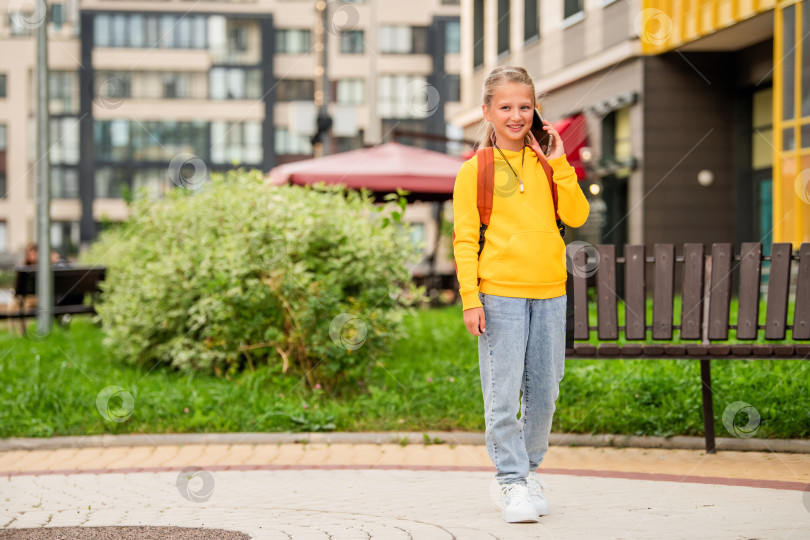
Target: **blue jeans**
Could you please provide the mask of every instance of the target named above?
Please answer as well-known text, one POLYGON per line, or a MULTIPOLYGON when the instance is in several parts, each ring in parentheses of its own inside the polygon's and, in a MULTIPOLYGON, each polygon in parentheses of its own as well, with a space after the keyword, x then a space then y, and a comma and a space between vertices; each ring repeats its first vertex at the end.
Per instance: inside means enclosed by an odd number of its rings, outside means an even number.
POLYGON ((530 299, 503 297, 479 293, 485 314, 486 332, 478 338, 479 363, 485 411, 487 450, 497 470, 496 478, 500 484, 525 483, 526 476, 537 469, 546 454, 556 400, 559 394, 559 384, 564 375, 565 346, 566 296, 549 299, 530 299))

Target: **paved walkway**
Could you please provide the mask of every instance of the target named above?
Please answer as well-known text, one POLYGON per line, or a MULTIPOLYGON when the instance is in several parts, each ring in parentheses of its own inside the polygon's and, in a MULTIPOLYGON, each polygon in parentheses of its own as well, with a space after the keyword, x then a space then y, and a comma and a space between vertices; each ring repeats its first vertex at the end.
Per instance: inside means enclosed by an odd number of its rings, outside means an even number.
POLYGON ((723 452, 710 456, 696 450, 682 450, 552 447, 541 470, 553 511, 538 524, 508 525, 500 519, 498 489, 486 450, 482 445, 311 444, 208 444, 0 451, 0 527, 0 539, 12 529, 45 527, 172 526, 239 531, 255 538, 334 539, 377 538, 381 539, 666 538, 810 538, 810 454, 723 452))

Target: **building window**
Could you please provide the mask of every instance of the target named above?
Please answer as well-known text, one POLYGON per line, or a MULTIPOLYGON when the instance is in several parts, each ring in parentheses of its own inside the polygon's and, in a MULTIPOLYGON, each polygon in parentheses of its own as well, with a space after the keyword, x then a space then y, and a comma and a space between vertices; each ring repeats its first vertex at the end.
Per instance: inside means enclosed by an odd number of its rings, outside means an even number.
POLYGON ((460 29, 460 23, 457 19, 456 21, 450 21, 445 24, 445 52, 449 54, 454 53, 460 53, 460 44, 461 40, 460 29))
POLYGON ((110 17, 107 15, 97 15, 94 19, 94 45, 97 47, 108 47, 110 44, 110 17))
POLYGON ((0 221, 0 252, 8 252, 9 247, 8 242, 8 226, 6 221, 0 221))
POLYGON ((94 44, 98 47, 165 48, 202 49, 207 48, 208 22, 205 15, 168 15, 116 14, 98 14, 94 20, 94 44))
POLYGON ((447 96, 447 100, 451 102, 457 102, 461 101, 461 82, 459 74, 447 74, 445 80, 446 80, 447 96))
POLYGON ((0 198, 7 198, 7 162, 6 158, 7 144, 7 128, 5 124, 0 124, 0 198))
POLYGON ((50 240, 52 249, 61 255, 62 258, 72 257, 78 255, 79 247, 79 222, 57 221, 52 221, 50 231, 50 240))
MULTIPOLYGON (((398 130, 420 134, 427 133, 426 121, 419 119, 398 119, 382 118, 382 133, 392 135, 398 130)), ((422 148, 426 148, 427 143, 426 139, 419 137, 410 137, 398 136, 396 140, 401 143, 410 146, 422 148)))
POLYGON ((621 162, 628 162, 632 156, 631 145, 630 108, 631 107, 624 107, 615 111, 615 138, 614 155, 617 160, 621 162))
POLYGON ((386 53, 415 54, 423 54, 427 53, 427 27, 396 26, 382 26, 379 30, 379 52, 386 53))
MULTIPOLYGON (((127 23, 128 17, 123 14, 115 14, 110 17, 111 39, 110 45, 114 47, 126 47, 128 44, 127 23)), ((172 20, 169 15, 161 17, 161 31, 164 35, 165 43, 159 46, 170 46, 173 36, 171 31, 172 27, 172 20)))
POLYGON ((172 185, 166 174, 166 168, 140 167, 133 168, 113 167, 98 167, 95 174, 95 194, 98 199, 128 199, 135 195, 156 199, 164 194, 168 188, 172 185))
POLYGON ((539 37, 539 15, 538 4, 539 0, 524 0, 524 40, 528 40, 539 37))
MULTIPOLYGON (((138 48, 144 47, 147 40, 146 31, 146 25, 144 16, 139 14, 134 14, 129 16, 127 30, 130 37, 129 43, 131 47, 138 48)), ((151 43, 157 43, 157 36, 156 34, 152 36, 151 43)), ((98 24, 98 18, 95 24, 98 24)))
POLYGON ((248 50, 248 25, 233 20, 228 29, 228 35, 229 45, 232 50, 238 52, 244 52, 248 50))
POLYGON ((215 100, 230 99, 260 99, 262 96, 262 75, 260 69, 231 68, 215 67, 210 70, 210 98, 215 100))
POLYGON ((484 0, 474 0, 473 7, 473 63, 474 67, 482 66, 484 62, 484 0))
POLYGON ((34 15, 30 12, 9 12, 9 24, 12 36, 29 36, 34 34, 34 26, 25 21, 34 15))
POLYGON ((116 103, 123 99, 131 96, 131 77, 130 73, 122 72, 108 72, 98 71, 94 76, 94 96, 98 98, 99 102, 103 107, 107 104, 116 103))
POLYGON ((96 197, 101 199, 122 198, 125 193, 131 192, 131 172, 120 168, 102 167, 98 167, 95 173, 95 193, 96 197))
POLYGON ((51 3, 49 12, 50 20, 55 30, 60 30, 64 22, 63 7, 62 3, 51 3))
POLYGON ((276 128, 275 135, 275 153, 278 155, 310 155, 313 153, 311 141, 309 136, 291 133, 287 130, 283 128, 276 128))
POLYGON ((251 19, 229 19, 223 16, 210 16, 208 20, 208 40, 213 61, 216 64, 237 64, 258 65, 261 61, 261 35, 258 21, 251 19))
POLYGON ((796 70, 801 84, 799 100, 801 100, 800 107, 800 111, 802 118, 802 148, 810 148, 810 113, 810 40, 808 39, 808 32, 810 32, 810 3, 804 2, 802 5, 802 27, 803 33, 801 39, 802 43, 801 58, 801 62, 796 70))
POLYGON ((426 241, 425 222, 408 222, 409 228, 408 226, 410 240, 413 248, 418 251, 424 251, 426 247, 426 241))
POLYGON ((49 93, 50 113, 56 115, 62 115, 77 114, 79 110, 79 86, 78 73, 74 71, 51 71, 49 74, 49 93))
POLYGON ((311 49, 311 34, 310 30, 304 29, 281 29, 276 32, 276 53, 297 54, 309 53, 311 49))
MULTIPOLYGON (((100 71, 95 76, 95 95, 102 107, 117 105, 125 98, 146 99, 208 99, 207 72, 159 71, 112 72, 100 71)), ((215 75, 220 73, 218 68, 211 68, 212 88, 215 80, 215 75)), ((244 71, 240 68, 234 68, 237 72, 244 71)))
POLYGON ((228 164, 260 164, 262 160, 262 144, 261 123, 257 122, 211 122, 211 161, 215 163, 228 164))
POLYGON ((314 81, 310 79, 283 79, 278 81, 276 88, 276 97, 277 101, 314 101, 314 81))
POLYGON ((51 167, 51 193, 53 198, 58 199, 77 199, 79 196, 78 170, 76 168, 56 167, 51 167))
POLYGON ((53 164, 77 164, 79 160, 79 119, 71 117, 64 118, 50 118, 50 147, 49 155, 50 159, 53 164))
POLYGON ((510 48, 510 4, 509 0, 498 0, 498 22, 497 20, 498 33, 497 42, 499 55, 508 52, 510 48))
POLYGON ((773 167, 773 88, 767 88, 753 93, 752 129, 751 138, 752 144, 751 166, 752 170, 769 169, 773 167))
POLYGON ((338 137, 333 137, 334 149, 338 153, 364 148, 364 130, 358 130, 356 135, 352 136, 338 137))
POLYGON ((6 98, 7 96, 7 75, 5 74, 0 74, 0 98, 6 98))
POLYGON ((583 4, 583 0, 564 0, 564 14, 563 18, 566 19, 583 11, 584 7, 583 4))
POLYGON ((424 76, 405 75, 380 76, 379 83, 379 113, 381 117, 392 119, 397 118, 423 118, 429 115, 432 111, 428 110, 432 104, 426 102, 430 96, 428 84, 424 76))
POLYGON ((358 105, 363 104, 365 100, 364 81, 363 79, 342 79, 337 81, 336 86, 336 99, 337 103, 345 105, 358 105))
POLYGON ((351 31, 340 31, 340 52, 346 54, 362 54, 364 51, 364 31, 360 30, 355 30, 351 31))
POLYGON ((148 121, 133 122, 123 120, 97 121, 94 125, 95 150, 97 159, 102 162, 121 161, 145 161, 168 162, 179 153, 184 152, 193 154, 203 159, 208 159, 208 124, 204 122, 148 121))

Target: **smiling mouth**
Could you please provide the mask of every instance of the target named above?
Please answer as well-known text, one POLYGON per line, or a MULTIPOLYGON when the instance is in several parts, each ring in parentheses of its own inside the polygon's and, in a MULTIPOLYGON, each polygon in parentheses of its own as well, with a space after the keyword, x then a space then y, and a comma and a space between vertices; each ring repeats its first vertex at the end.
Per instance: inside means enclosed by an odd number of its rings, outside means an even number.
POLYGON ((520 130, 524 128, 524 125, 522 124, 520 125, 507 125, 506 127, 512 130, 520 130))

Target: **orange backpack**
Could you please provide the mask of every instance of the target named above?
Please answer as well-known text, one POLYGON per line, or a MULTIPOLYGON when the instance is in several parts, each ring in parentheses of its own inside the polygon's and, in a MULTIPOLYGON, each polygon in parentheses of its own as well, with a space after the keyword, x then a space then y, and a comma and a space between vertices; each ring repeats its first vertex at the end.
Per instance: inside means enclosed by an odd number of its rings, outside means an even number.
MULTIPOLYGON (((479 258, 483 249, 485 240, 485 233, 490 222, 494 195, 494 147, 485 147, 476 152, 478 163, 477 188, 477 206, 480 218, 479 241, 479 258)), ((556 224, 561 236, 565 236, 565 226, 559 216, 558 211, 558 194, 557 187, 553 180, 553 170, 546 160, 540 156, 540 161, 549 183, 554 205, 556 224)), ((455 231, 452 236, 455 238, 455 231)))

